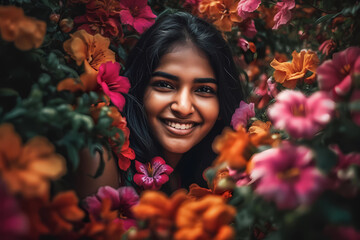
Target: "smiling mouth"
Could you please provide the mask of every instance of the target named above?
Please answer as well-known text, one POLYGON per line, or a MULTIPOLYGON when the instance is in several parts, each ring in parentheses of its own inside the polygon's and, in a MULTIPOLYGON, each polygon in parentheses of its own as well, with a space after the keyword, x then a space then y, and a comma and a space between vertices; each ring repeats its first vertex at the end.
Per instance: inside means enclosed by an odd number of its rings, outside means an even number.
POLYGON ((175 129, 180 130, 187 130, 193 128, 196 124, 192 122, 193 123, 183 123, 175 122, 167 120, 162 121, 167 125, 175 129))

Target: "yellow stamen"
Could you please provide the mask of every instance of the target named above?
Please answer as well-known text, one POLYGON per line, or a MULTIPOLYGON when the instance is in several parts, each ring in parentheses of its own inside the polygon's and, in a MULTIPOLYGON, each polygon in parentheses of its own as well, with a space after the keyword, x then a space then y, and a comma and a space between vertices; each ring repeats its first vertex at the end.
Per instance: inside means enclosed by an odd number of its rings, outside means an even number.
POLYGON ((299 168, 292 168, 283 172, 278 173, 278 177, 281 179, 287 180, 295 178, 299 176, 300 175, 300 171, 299 168))

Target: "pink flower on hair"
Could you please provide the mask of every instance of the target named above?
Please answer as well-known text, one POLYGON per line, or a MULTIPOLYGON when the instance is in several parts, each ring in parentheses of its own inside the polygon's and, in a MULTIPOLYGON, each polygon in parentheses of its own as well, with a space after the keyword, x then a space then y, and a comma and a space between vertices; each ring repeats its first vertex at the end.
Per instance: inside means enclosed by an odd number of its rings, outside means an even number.
POLYGON ((333 59, 325 61, 322 65, 319 66, 317 70, 319 87, 322 90, 326 91, 330 91, 334 98, 344 97, 351 90, 352 81, 351 77, 354 72, 360 73, 360 47, 350 47, 345 50, 334 54, 333 55, 333 59))
POLYGON ((259 6, 261 4, 261 0, 240 0, 240 3, 239 1, 237 9, 238 11, 238 15, 242 18, 244 19, 250 17, 251 13, 255 11, 259 6))
POLYGON ((85 203, 85 209, 96 218, 101 219, 100 213, 101 215, 102 201, 105 199, 110 199, 112 204, 110 209, 118 212, 118 216, 122 216, 123 217, 115 220, 122 221, 124 226, 125 230, 129 229, 131 227, 136 225, 136 221, 130 209, 134 206, 138 204, 139 200, 139 197, 135 190, 131 187, 122 187, 115 189, 109 186, 99 187, 97 194, 96 195, 87 197, 84 201, 85 203))
POLYGON ((156 15, 152 12, 151 8, 147 5, 147 0, 121 0, 120 2, 120 6, 122 9, 120 12, 121 23, 129 25, 132 26, 137 32, 141 34, 152 25, 155 21, 156 15))
POLYGON ((317 168, 313 165, 313 155, 309 148, 302 146, 295 146, 288 142, 283 142, 283 144, 278 148, 269 149, 254 155, 253 160, 254 167, 250 175, 251 179, 256 182, 255 192, 270 201, 274 201, 279 209, 290 209, 298 207, 300 205, 307 205, 312 203, 323 189, 325 182, 325 178, 317 168))
POLYGON ((277 2, 276 6, 279 10, 274 17, 274 20, 275 24, 272 29, 277 29, 282 25, 284 25, 288 23, 291 19, 291 9, 295 8, 295 0, 284 0, 281 2, 277 2))
POLYGON ((125 104, 125 97, 120 93, 127 93, 130 88, 130 84, 128 78, 123 76, 119 76, 120 68, 121 70, 121 66, 118 62, 112 63, 113 62, 108 62, 101 65, 97 77, 97 82, 101 87, 104 93, 110 97, 112 103, 113 103, 121 112, 125 104))
POLYGON ((239 106, 240 107, 236 109, 234 115, 233 113, 230 125, 235 129, 236 129, 240 126, 246 127, 247 123, 250 118, 255 116, 254 103, 252 103, 248 104, 243 101, 241 101, 239 106))
POLYGON ((284 90, 277 95, 276 99, 276 103, 269 107, 268 112, 268 116, 273 122, 274 127, 282 130, 286 130, 293 138, 303 138, 310 139, 326 125, 331 119, 334 113, 335 108, 335 104, 328 95, 327 93, 320 91, 312 95, 308 99, 301 91, 288 90, 284 90))
POLYGON ((173 172, 173 168, 166 164, 164 160, 160 157, 154 157, 151 162, 151 163, 144 164, 136 160, 135 161, 135 167, 138 173, 135 174, 133 179, 136 184, 144 188, 145 189, 149 189, 156 190, 160 189, 162 185, 168 181, 169 179, 168 175, 169 175, 173 172))

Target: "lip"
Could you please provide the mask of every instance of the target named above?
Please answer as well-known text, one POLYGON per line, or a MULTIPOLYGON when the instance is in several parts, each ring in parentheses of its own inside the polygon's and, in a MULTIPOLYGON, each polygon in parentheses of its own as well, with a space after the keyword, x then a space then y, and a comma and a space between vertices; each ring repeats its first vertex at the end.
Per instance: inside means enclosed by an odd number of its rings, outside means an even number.
POLYGON ((189 121, 178 119, 160 119, 160 121, 168 131, 169 132, 173 135, 178 136, 185 136, 191 134, 196 128, 196 127, 200 124, 193 121, 189 121), (172 127, 167 124, 166 121, 174 122, 182 124, 193 124, 195 125, 188 129, 180 129, 172 127))

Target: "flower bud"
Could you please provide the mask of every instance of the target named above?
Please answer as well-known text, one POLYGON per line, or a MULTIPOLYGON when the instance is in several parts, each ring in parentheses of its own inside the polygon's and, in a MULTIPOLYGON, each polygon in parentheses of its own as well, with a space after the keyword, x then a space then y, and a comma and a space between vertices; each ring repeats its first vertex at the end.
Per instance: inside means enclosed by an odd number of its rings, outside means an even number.
POLYGON ((74 24, 73 20, 68 18, 64 18, 66 19, 62 19, 59 24, 60 28, 62 32, 66 33, 70 32, 73 28, 74 24))
POLYGON ((50 21, 55 22, 53 23, 58 23, 60 19, 60 15, 55 13, 51 14, 49 17, 50 21))

